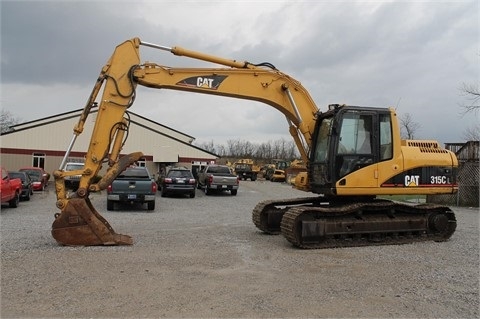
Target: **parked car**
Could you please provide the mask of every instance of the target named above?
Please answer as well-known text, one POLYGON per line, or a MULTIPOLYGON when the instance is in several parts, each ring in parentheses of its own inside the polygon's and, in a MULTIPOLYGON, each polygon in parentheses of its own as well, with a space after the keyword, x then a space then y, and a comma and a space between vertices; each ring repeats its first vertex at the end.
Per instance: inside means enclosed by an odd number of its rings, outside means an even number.
POLYGON ((3 167, 1 167, 0 192, 1 204, 8 203, 10 208, 15 208, 18 206, 22 187, 21 180, 17 178, 11 178, 9 175, 7 170, 3 167))
POLYGON ((190 198, 194 198, 196 189, 196 181, 192 173, 189 169, 182 167, 174 167, 176 168, 171 168, 161 182, 161 196, 164 197, 175 194, 182 195, 189 195, 190 198))
POLYGON ((231 172, 230 168, 226 165, 208 165, 198 172, 197 188, 204 189, 205 195, 209 195, 215 192, 219 193, 225 191, 230 191, 231 195, 236 196, 239 186, 239 177, 231 172))
MULTIPOLYGON (((82 175, 74 175, 72 176, 66 176, 64 179, 66 188, 69 188, 75 191, 78 189, 81 176, 82 175)), ((65 170, 66 171, 83 170, 84 168, 84 163, 76 162, 68 162, 70 163, 66 163, 65 170)))
POLYGON ((48 179, 49 181, 50 176, 43 168, 37 167, 23 167, 19 169, 19 171, 28 173, 33 181, 33 190, 35 191, 39 191, 37 190, 43 191, 48 184, 48 179))
POLYGON ((30 196, 33 195, 33 182, 29 174, 25 172, 15 171, 9 171, 8 173, 11 179, 16 178, 17 178, 21 180, 22 184, 22 190, 20 196, 21 199, 30 200, 30 196))
POLYGON ((155 210, 155 201, 157 189, 157 185, 154 179, 150 174, 146 167, 128 167, 116 177, 113 181, 107 188, 107 210, 114 210, 114 203, 134 203, 147 204, 148 210, 155 210))

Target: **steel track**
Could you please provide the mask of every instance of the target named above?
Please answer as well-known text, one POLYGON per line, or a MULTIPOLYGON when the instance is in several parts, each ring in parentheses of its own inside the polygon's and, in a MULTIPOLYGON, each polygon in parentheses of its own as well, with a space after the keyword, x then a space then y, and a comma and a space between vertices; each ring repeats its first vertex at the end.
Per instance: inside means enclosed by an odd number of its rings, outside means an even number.
POLYGON ((388 245, 405 244, 423 241, 444 241, 449 239, 456 229, 456 222, 455 215, 448 207, 430 204, 412 205, 384 200, 376 200, 368 202, 361 202, 329 205, 323 197, 312 197, 283 200, 279 201, 274 200, 261 202, 253 210, 252 219, 257 228, 268 234, 281 234, 296 247, 308 249, 316 249, 342 247, 351 247, 377 245, 388 245))

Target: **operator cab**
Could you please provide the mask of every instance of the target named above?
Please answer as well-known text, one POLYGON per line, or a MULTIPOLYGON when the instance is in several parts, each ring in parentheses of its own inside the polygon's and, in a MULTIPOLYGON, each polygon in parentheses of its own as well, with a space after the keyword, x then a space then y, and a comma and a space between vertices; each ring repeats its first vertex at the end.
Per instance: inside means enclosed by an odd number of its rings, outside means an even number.
POLYGON ((392 158, 392 129, 390 112, 389 108, 371 108, 348 106, 330 105, 327 112, 318 114, 313 140, 313 148, 310 154, 310 164, 309 169, 310 185, 313 192, 328 195, 336 195, 335 186, 338 181, 340 185, 345 185, 346 181, 344 177, 363 168, 392 158))

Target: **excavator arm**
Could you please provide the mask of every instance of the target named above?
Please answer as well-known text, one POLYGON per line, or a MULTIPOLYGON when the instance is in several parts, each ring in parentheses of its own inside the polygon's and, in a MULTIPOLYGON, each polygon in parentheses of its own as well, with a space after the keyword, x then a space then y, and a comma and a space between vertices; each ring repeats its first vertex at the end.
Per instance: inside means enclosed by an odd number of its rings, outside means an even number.
POLYGON ((269 63, 255 64, 226 59, 177 47, 171 48, 143 42, 137 37, 118 45, 111 57, 102 69, 84 109, 74 129, 73 137, 62 162, 60 169, 54 172, 57 197, 56 206, 62 211, 56 215, 52 230, 53 237, 60 243, 65 245, 132 244, 130 236, 116 234, 108 223, 93 207, 88 197, 89 193, 103 190, 128 166, 143 156, 140 151, 120 158, 120 154, 127 135, 129 122, 125 116, 127 109, 134 103, 137 85, 159 89, 168 89, 223 96, 256 101, 270 105, 284 114, 288 123, 290 132, 299 150, 302 159, 307 163, 318 109, 309 94, 300 82, 281 72, 269 63), (223 66, 215 68, 174 68, 151 63, 140 63, 140 45, 142 45, 170 52, 176 55, 213 63, 223 66), (83 132, 84 125, 92 109, 99 107, 85 161, 84 169, 80 171, 63 171, 64 166, 77 137, 83 132), (66 192, 64 177, 81 174, 78 190, 72 196, 66 192), (108 165, 106 173, 97 183, 95 179, 104 164, 108 165), (96 100, 103 86, 103 93, 99 102, 96 100))

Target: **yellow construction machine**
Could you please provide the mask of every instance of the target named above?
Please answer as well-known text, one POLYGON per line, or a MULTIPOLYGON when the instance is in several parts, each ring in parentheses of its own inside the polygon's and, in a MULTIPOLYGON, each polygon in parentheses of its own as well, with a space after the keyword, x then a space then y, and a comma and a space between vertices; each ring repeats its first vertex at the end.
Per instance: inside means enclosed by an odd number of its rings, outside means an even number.
POLYGON ((290 166, 290 161, 285 160, 281 159, 275 159, 271 161, 273 162, 269 164, 268 164, 265 170, 265 179, 268 180, 275 182, 278 181, 284 181, 285 179, 284 170, 290 166))
POLYGON ((306 172, 306 166, 303 161, 304 160, 299 159, 295 159, 291 161, 286 161, 280 160, 275 163, 267 172, 267 178, 273 182, 284 182, 294 184, 295 177, 301 172, 306 172))
POLYGON ((295 179, 297 175, 303 172, 307 172, 307 168, 305 163, 300 159, 296 159, 291 162, 289 167, 288 167, 284 170, 285 178, 284 176, 285 182, 290 184, 295 185, 295 179))
POLYGON ((260 171, 260 167, 254 163, 253 159, 239 159, 233 164, 235 174, 241 179, 245 180, 250 179, 251 181, 255 181, 260 171))
POLYGON ((59 170, 54 172, 58 210, 52 228, 52 236, 62 245, 110 245, 133 244, 131 236, 117 234, 103 217, 94 208, 89 198, 89 193, 104 190, 123 169, 143 156, 141 152, 120 156, 129 129, 128 108, 134 103, 137 85, 157 89, 167 89, 216 95, 262 102, 276 109, 285 115, 292 136, 307 170, 296 177, 294 186, 319 196, 262 201, 253 208, 252 219, 257 228, 266 233, 282 233, 293 245, 304 248, 317 248, 408 243, 427 240, 444 241, 451 237, 456 228, 455 214, 448 207, 432 204, 412 205, 376 198, 380 195, 452 194, 458 190, 456 175, 458 164, 455 155, 432 140, 402 140, 396 112, 393 108, 363 107, 332 104, 320 111, 307 91, 300 82, 277 69, 270 63, 254 64, 246 61, 226 59, 177 47, 167 47, 149 43, 133 38, 118 45, 109 60, 102 69, 78 122, 73 129, 74 134, 59 170), (85 122, 92 109, 99 106, 83 170, 65 171, 63 167, 77 137, 83 130, 85 122), (167 51, 176 55, 213 63, 215 68, 174 67, 140 61, 140 46, 167 51), (65 177, 81 174, 78 190, 71 196, 66 192, 65 177), (106 172, 100 180, 95 179, 103 164, 107 166, 106 172), (103 94, 97 103, 97 96, 103 86, 103 94))

